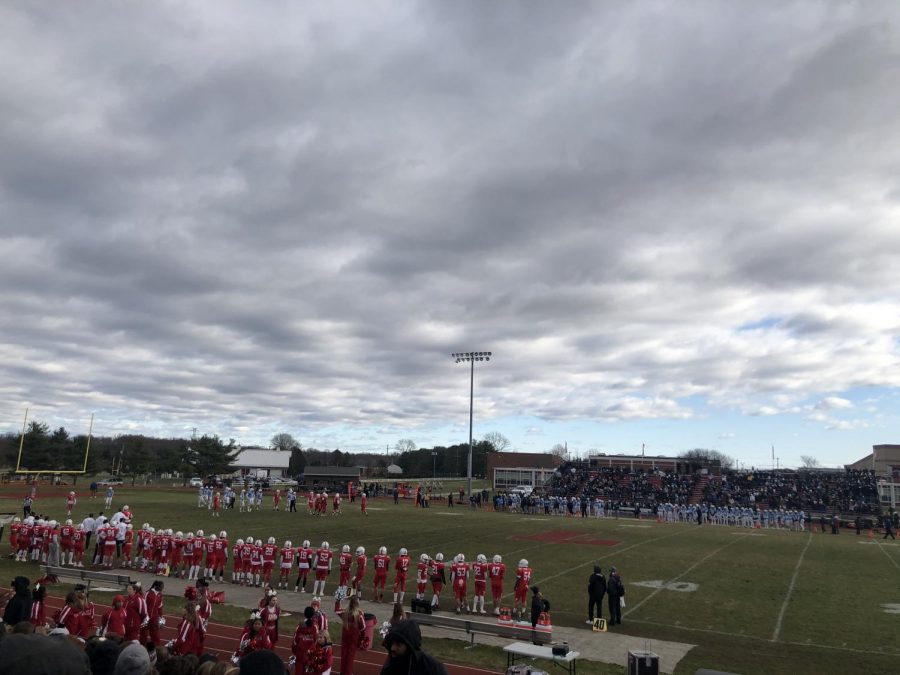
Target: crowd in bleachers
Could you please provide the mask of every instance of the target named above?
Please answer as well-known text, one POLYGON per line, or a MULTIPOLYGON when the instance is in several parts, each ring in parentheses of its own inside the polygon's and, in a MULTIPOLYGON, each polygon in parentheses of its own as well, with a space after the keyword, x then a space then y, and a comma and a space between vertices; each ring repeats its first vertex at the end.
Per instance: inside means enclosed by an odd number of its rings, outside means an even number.
POLYGON ((544 490, 545 495, 591 500, 599 499, 626 509, 637 508, 653 509, 662 504, 685 506, 695 503, 726 507, 742 507, 867 515, 880 513, 875 473, 867 470, 734 471, 726 470, 720 475, 702 476, 696 473, 679 473, 662 470, 634 470, 611 467, 591 468, 586 460, 564 462, 544 490))
POLYGON ((718 504, 752 506, 764 503, 770 508, 785 509, 800 509, 819 512, 823 511, 850 514, 874 514, 879 512, 876 478, 872 471, 865 470, 829 471, 789 471, 724 472, 720 480, 710 481, 703 500, 718 504))

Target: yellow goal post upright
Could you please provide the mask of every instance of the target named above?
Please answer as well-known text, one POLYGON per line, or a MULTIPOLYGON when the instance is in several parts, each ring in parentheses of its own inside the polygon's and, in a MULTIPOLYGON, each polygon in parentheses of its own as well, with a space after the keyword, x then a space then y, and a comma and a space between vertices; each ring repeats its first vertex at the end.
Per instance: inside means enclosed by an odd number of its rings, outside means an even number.
POLYGON ((26 432, 27 424, 28 408, 26 408, 20 440, 20 444, 15 472, 13 473, 20 474, 39 474, 43 473, 58 474, 85 474, 87 469, 88 460, 92 435, 92 429, 94 416, 93 412, 91 415, 82 470, 61 470, 53 468, 41 469, 30 468, 25 469, 21 469, 21 463, 24 446, 24 437, 26 432))

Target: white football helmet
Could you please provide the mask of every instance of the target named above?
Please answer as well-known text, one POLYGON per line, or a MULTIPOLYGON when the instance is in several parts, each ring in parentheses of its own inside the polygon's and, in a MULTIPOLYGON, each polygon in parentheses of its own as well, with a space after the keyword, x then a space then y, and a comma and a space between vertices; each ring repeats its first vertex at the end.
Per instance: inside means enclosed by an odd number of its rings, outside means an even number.
MULTIPOLYGON (((70 526, 74 523, 73 522, 70 518, 65 521, 65 525, 70 526)), ((18 518, 16 518, 16 522, 18 522, 18 518)))
POLYGON ((485 555, 483 554, 478 554, 475 560, 479 563, 486 563, 487 560, 485 555))
POLYGON ((244 540, 239 538, 238 540, 237 538, 236 545, 239 546, 243 546, 244 544, 244 540))
POLYGON ((460 562, 465 562, 465 556, 463 553, 459 553, 457 556, 457 561, 460 562))
POLYGON ((440 552, 436 554, 435 559, 436 561, 441 562, 444 560, 444 556, 443 553, 440 552))
POLYGON ((345 553, 349 553, 350 551, 350 546, 346 544, 342 546, 342 552, 345 553))
POLYGON ((311 544, 309 540, 304 540, 302 544, 302 547, 306 548, 310 547, 311 544))
POLYGON ((329 550, 330 546, 329 542, 327 541, 323 541, 321 545, 321 548, 325 550, 329 550))
POLYGON ((183 539, 183 532, 181 531, 177 531, 175 534, 176 539, 180 539, 179 540, 183 539))
POLYGON ((70 491, 69 494, 71 496, 75 496, 75 491, 70 491))
POLYGON ((356 554, 357 556, 364 555, 365 553, 365 548, 361 546, 358 546, 356 550, 356 554))
POLYGON ((262 541, 261 539, 257 539, 255 542, 255 545, 258 547, 262 545, 262 541))
POLYGON ((223 539, 227 537, 227 532, 223 530, 219 533, 219 537, 223 539))
POLYGON ((217 540, 217 535, 215 534, 211 534, 209 538, 209 540, 213 542, 217 540))
POLYGON ((429 558, 428 554, 426 553, 422 553, 420 556, 420 561, 424 562, 428 562, 429 558))
POLYGON ((126 528, 128 531, 132 531, 133 529, 133 525, 130 523, 128 523, 126 527, 126 528))
POLYGON ((168 536, 172 536, 173 534, 173 530, 170 528, 169 527, 166 531, 166 535, 168 536))
POLYGON ((192 532, 188 532, 186 536, 187 539, 191 539, 191 541, 194 537, 194 533, 192 532))
POLYGON ((198 529, 195 536, 202 537, 204 536, 204 532, 202 529, 198 529))
POLYGON ((381 555, 385 555, 387 554, 387 550, 385 546, 381 546, 379 549, 379 554, 381 555))
POLYGON ((292 548, 292 541, 290 540, 286 540, 284 543, 284 548, 292 548))
POLYGON ((527 567, 529 563, 527 559, 521 559, 518 563, 518 567, 522 568, 527 567))
POLYGON ((270 536, 267 541, 268 544, 275 544, 276 541, 274 536, 270 536))
POLYGON ((150 526, 149 523, 144 522, 142 526, 142 530, 148 530, 150 526))
POLYGON ((493 563, 498 564, 502 562, 502 558, 499 554, 495 554, 492 559, 493 563))
POLYGON ((122 507, 122 511, 127 511, 129 510, 129 506, 127 504, 122 507))
POLYGON ((408 553, 407 549, 405 547, 401 547, 399 551, 399 555, 402 556, 406 556, 408 553))

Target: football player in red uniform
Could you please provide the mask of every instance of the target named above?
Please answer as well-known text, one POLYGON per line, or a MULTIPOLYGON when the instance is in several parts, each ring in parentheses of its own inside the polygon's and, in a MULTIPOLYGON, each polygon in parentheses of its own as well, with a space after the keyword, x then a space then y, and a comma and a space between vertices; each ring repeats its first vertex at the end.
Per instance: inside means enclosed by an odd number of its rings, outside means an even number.
POLYGON ((323 596, 325 592, 325 586, 327 577, 331 570, 333 554, 327 541, 323 541, 320 547, 316 552, 315 563, 315 580, 314 584, 313 595, 323 596))
POLYGON ((346 597, 350 579, 351 566, 353 561, 353 557, 350 551, 350 545, 344 544, 338 559, 339 567, 339 591, 346 597))
POLYGON ((241 554, 244 543, 243 539, 238 538, 232 548, 232 583, 235 584, 240 583, 242 579, 242 565, 241 554))
POLYGON ((394 566, 395 570, 395 575, 393 601, 397 603, 399 594, 399 601, 402 605, 407 579, 407 575, 411 562, 406 548, 400 548, 398 557, 395 562, 394 566))
POLYGON ((67 517, 71 517, 73 511, 77 502, 76 498, 76 494, 74 491, 70 491, 66 499, 67 517))
POLYGON ((311 568, 314 552, 311 548, 310 541, 304 540, 301 547, 297 549, 298 569, 298 578, 295 587, 295 593, 302 588, 302 593, 306 592, 306 585, 309 572, 311 568))
POLYGON ((261 586, 262 554, 262 539, 257 539, 253 544, 251 551, 251 555, 250 560, 252 585, 259 587, 261 586))
POLYGON ((533 572, 528 563, 528 559, 520 559, 516 572, 516 576, 514 592, 514 611, 517 617, 521 618, 529 613, 527 605, 527 596, 533 572))
POLYGON ((263 582, 266 586, 270 586, 272 571, 274 567, 276 555, 278 551, 275 538, 270 536, 267 541, 262 547, 262 578, 263 582))
POLYGON ((222 530, 215 541, 214 550, 214 563, 212 569, 212 574, 213 578, 218 578, 219 583, 223 583, 224 579, 224 571, 227 561, 229 549, 229 543, 227 539, 227 532, 222 530))
POLYGON ((416 599, 422 601, 424 597, 429 577, 428 572, 430 565, 430 560, 428 554, 424 553, 420 555, 420 560, 417 564, 416 577, 416 599))
POLYGON ((281 560, 279 582, 278 587, 287 589, 290 575, 292 569, 296 551, 292 546, 291 540, 286 540, 283 547, 280 552, 281 560))
POLYGON ((435 558, 429 561, 429 571, 433 594, 431 605, 433 609, 439 609, 439 601, 443 586, 446 584, 445 567, 443 553, 436 553, 435 558))
POLYGON ((465 561, 465 554, 459 553, 451 566, 451 577, 456 605, 456 613, 460 614, 462 610, 469 611, 467 600, 467 582, 469 570, 469 565, 465 561))
MULTIPOLYGON (((60 564, 65 566, 67 554, 68 556, 68 564, 73 565, 72 539, 75 529, 72 519, 67 519, 60 530, 60 550, 61 548, 60 564)), ((11 539, 13 538, 11 533, 11 539)))
POLYGON ((355 550, 356 558, 356 570, 352 582, 352 586, 356 595, 361 599, 362 585, 367 565, 367 558, 364 547, 360 546, 355 550))
POLYGON ((490 579, 492 594, 492 598, 494 609, 494 615, 500 615, 500 606, 503 593, 503 585, 506 567, 500 555, 494 555, 491 563, 488 567, 488 575, 490 579))
POLYGON ((383 602, 383 598, 387 575, 391 560, 390 556, 387 553, 386 547, 382 546, 377 554, 373 557, 374 563, 373 602, 383 602))
POLYGON ((475 586, 472 608, 472 613, 486 614, 484 606, 488 569, 487 557, 483 554, 478 554, 475 562, 472 566, 472 574, 475 586))

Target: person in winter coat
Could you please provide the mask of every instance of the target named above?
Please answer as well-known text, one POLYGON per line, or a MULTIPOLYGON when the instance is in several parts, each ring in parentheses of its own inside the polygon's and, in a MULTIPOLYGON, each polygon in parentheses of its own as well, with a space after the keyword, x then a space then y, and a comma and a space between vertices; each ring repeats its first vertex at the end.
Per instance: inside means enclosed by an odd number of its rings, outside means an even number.
POLYGON ((29 621, 31 617, 32 601, 32 594, 29 588, 30 580, 26 577, 22 576, 18 576, 13 579, 11 586, 14 592, 13 597, 9 600, 3 615, 3 620, 7 625, 11 627, 22 621, 29 621))
POLYGON ((433 657, 421 650, 421 634, 418 624, 410 620, 404 620, 391 627, 385 638, 385 644, 389 653, 389 658, 381 670, 381 675, 448 675, 445 667, 433 657))
POLYGON ((610 619, 609 624, 614 625, 621 624, 621 599, 625 594, 625 589, 620 577, 615 567, 611 567, 607 586, 608 604, 610 612, 610 619))
POLYGON ((539 587, 535 585, 530 588, 533 593, 530 618, 533 630, 535 628, 542 612, 549 612, 550 604, 541 593, 539 587))
POLYGON ((588 603, 588 611, 589 617, 586 623, 593 624, 596 608, 596 618, 602 618, 602 601, 607 589, 607 583, 600 566, 595 565, 593 573, 589 578, 588 587, 589 602, 588 603))

